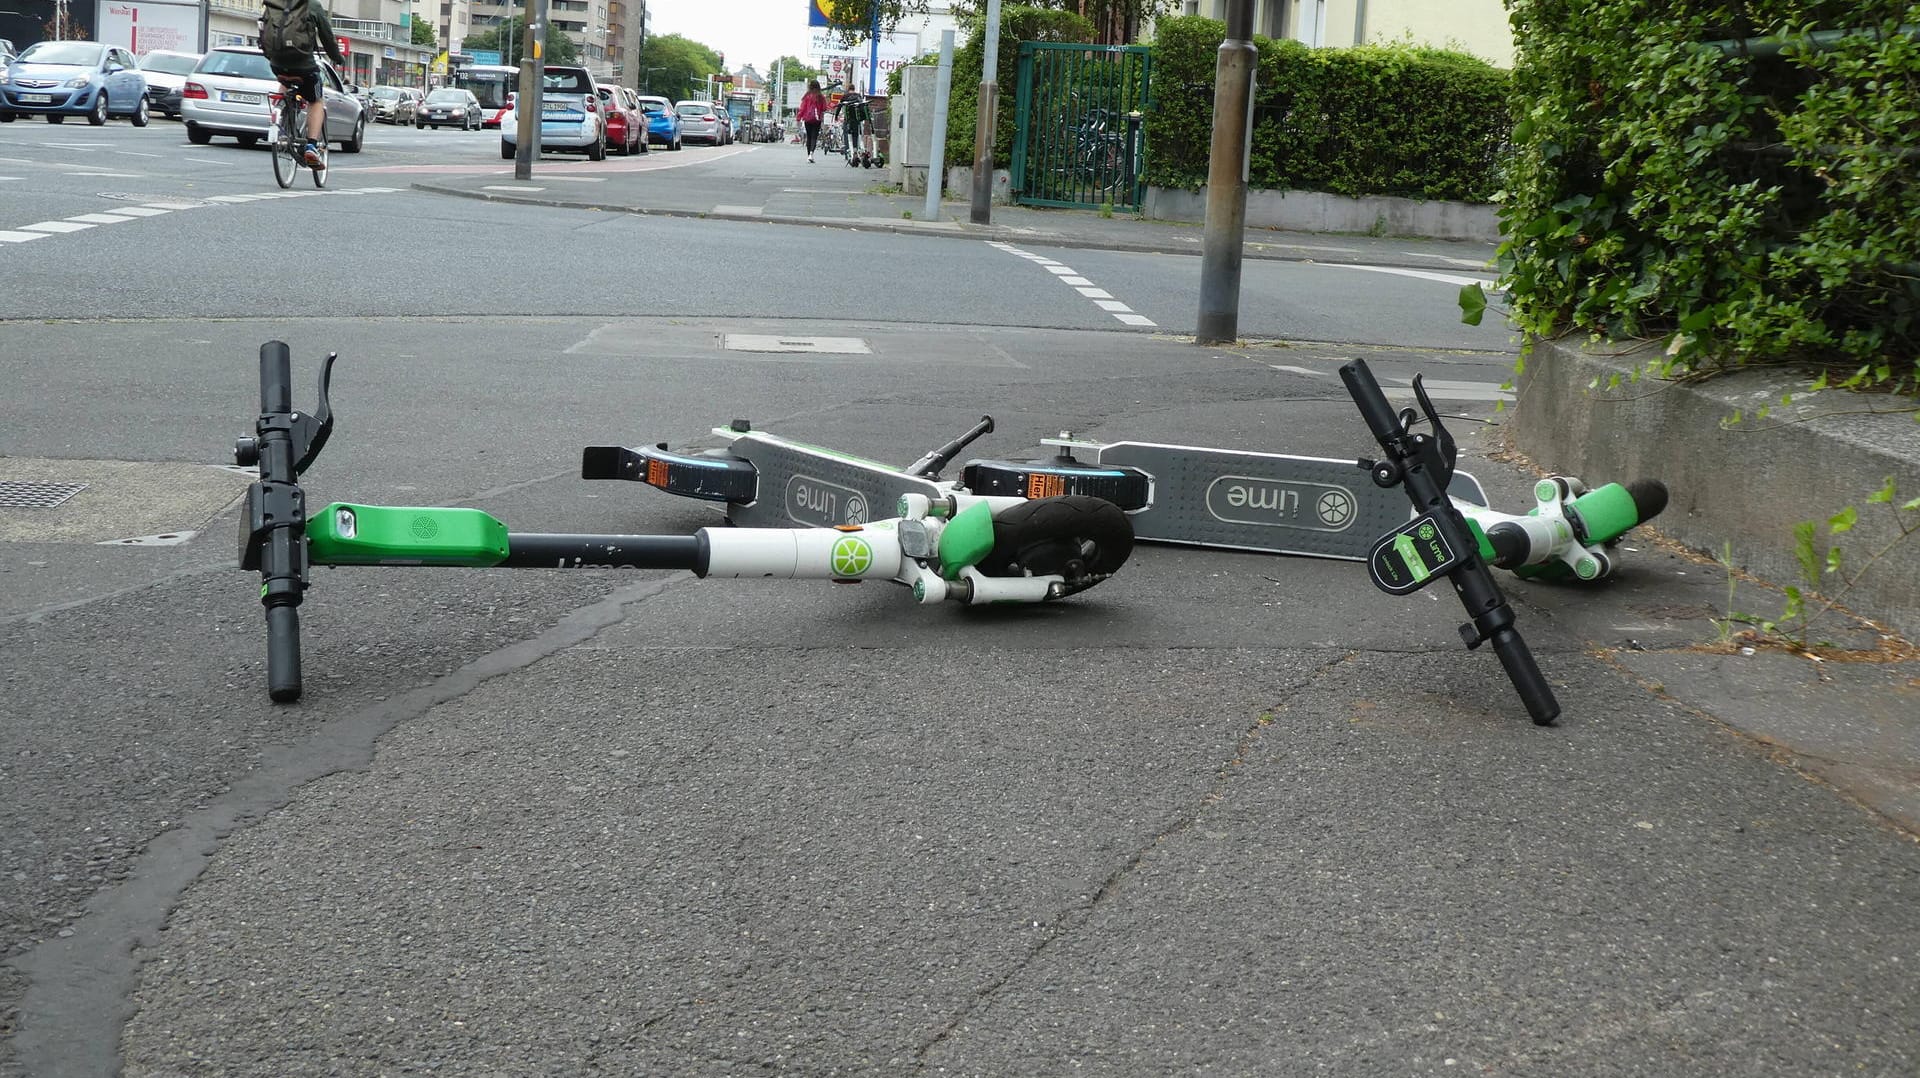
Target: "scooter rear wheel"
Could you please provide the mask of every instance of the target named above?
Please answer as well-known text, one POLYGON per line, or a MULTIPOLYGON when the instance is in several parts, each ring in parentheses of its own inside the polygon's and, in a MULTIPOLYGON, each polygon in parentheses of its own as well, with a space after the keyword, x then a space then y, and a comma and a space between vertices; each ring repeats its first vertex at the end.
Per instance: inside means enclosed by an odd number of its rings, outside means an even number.
POLYGON ((1130 555, 1135 540, 1131 523, 1123 510, 1105 499, 1083 495, 1065 495, 1030 501, 996 515, 994 522, 995 547, 979 564, 980 571, 991 576, 1062 575, 1068 595, 1091 587, 1119 569, 1130 555))

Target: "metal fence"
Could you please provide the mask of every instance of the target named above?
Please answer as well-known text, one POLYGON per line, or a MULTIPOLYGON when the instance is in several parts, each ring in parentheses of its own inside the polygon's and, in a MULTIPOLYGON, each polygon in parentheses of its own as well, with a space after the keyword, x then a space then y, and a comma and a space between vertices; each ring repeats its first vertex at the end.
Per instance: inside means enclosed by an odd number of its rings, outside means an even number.
POLYGON ((1149 98, 1151 63, 1149 47, 1026 42, 1020 46, 1016 106, 1016 131, 1010 167, 1014 201, 1024 204, 1090 208, 1139 209, 1144 197, 1145 156, 1143 119, 1149 98))

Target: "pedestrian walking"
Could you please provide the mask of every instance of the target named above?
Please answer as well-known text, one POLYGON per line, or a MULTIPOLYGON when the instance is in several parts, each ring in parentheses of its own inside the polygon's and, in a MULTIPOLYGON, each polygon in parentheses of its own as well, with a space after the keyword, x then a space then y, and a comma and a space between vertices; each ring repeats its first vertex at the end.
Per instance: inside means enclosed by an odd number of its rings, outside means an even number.
POLYGON ((808 161, 813 162, 821 124, 827 110, 827 100, 817 79, 809 79, 808 87, 797 108, 797 117, 804 124, 808 161))

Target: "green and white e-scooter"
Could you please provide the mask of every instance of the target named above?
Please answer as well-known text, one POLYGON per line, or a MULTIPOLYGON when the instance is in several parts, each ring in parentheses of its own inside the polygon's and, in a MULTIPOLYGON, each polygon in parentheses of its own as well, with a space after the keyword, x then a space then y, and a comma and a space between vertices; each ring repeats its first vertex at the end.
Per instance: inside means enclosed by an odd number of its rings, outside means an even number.
POLYGON ((406 507, 335 503, 309 513, 299 479, 327 442, 334 424, 328 389, 335 355, 329 355, 320 370, 317 407, 311 414, 293 410, 288 347, 274 340, 260 351, 260 410, 253 435, 238 440, 234 457, 241 466, 258 466, 259 479, 248 486, 240 526, 240 567, 259 572, 268 632, 268 695, 278 703, 296 700, 302 688, 298 609, 309 586, 309 566, 452 566, 518 568, 620 568, 689 570, 701 577, 808 579, 841 582, 885 580, 907 585, 919 603, 1032 603, 1060 599, 1094 586, 1119 569, 1133 548, 1133 534, 1126 514, 1109 501, 1081 495, 1036 500, 952 491, 905 491, 890 501, 895 517, 828 528, 745 529, 704 527, 690 536, 516 533, 482 510, 456 507, 406 507))
POLYGON ((1478 480, 1455 467, 1457 450, 1417 375, 1411 385, 1422 411, 1392 409, 1363 360, 1341 368, 1346 387, 1387 456, 1379 462, 1128 441, 1100 443, 1071 436, 1041 439, 1056 455, 1039 461, 968 460, 957 481, 942 480, 939 472, 966 444, 994 428, 990 416, 928 457, 903 468, 759 431, 743 419, 713 432, 727 443, 723 448, 676 452, 665 446, 591 446, 583 455, 583 478, 637 481, 677 495, 724 503, 729 521, 744 528, 829 527, 866 519, 867 507, 905 489, 940 498, 958 493, 1025 498, 1089 495, 1112 501, 1127 512, 1139 541, 1363 561, 1379 588, 1402 595, 1440 579, 1451 579, 1474 620, 1461 630, 1470 648, 1492 640, 1536 722, 1549 722, 1559 711, 1512 624, 1513 617, 1488 568, 1507 569, 1523 579, 1598 582, 1615 568, 1610 549, 1628 530, 1658 514, 1667 502, 1665 485, 1648 479, 1590 489, 1576 478, 1552 477, 1534 485, 1535 504, 1523 514, 1493 510, 1478 480), (1413 507, 1389 492, 1403 484, 1413 507))

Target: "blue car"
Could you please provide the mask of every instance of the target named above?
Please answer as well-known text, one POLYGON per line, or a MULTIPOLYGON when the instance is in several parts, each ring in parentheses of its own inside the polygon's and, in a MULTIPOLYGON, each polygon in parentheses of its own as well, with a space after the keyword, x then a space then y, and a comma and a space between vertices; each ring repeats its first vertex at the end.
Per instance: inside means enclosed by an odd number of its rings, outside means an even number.
POLYGON ((124 49, 91 41, 46 41, 29 46, 0 75, 0 121, 10 121, 20 115, 45 115, 50 123, 60 123, 68 115, 85 116, 92 125, 102 125, 110 115, 127 116, 135 126, 146 126, 149 121, 146 80, 133 56, 124 49))
POLYGON ((676 152, 682 148, 681 125, 680 119, 672 103, 667 98, 642 95, 638 99, 647 121, 648 141, 654 145, 663 145, 676 152))

